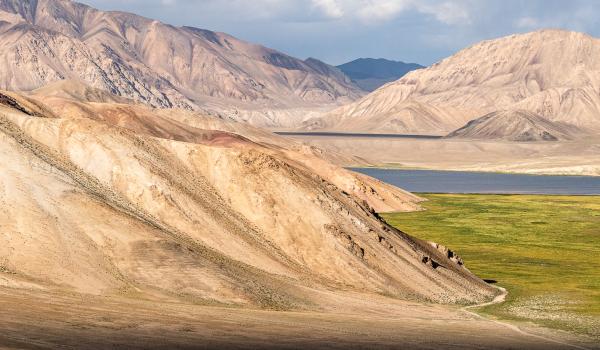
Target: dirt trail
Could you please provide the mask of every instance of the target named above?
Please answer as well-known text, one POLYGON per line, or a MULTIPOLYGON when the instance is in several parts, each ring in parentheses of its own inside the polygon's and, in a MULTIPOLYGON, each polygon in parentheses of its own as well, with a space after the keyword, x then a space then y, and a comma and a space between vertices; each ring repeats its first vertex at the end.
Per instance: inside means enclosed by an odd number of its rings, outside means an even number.
POLYGON ((515 325, 505 322, 500 321, 485 317, 475 312, 470 310, 484 307, 496 304, 503 303, 506 299, 508 292, 505 288, 497 286, 497 287, 501 292, 501 294, 497 295, 493 300, 488 302, 467 306, 462 308, 463 311, 479 319, 484 319, 507 328, 516 332, 522 335, 537 338, 549 342, 555 343, 561 345, 568 346, 577 349, 586 350, 590 350, 589 348, 554 339, 552 338, 536 334, 522 330, 521 328, 515 325))

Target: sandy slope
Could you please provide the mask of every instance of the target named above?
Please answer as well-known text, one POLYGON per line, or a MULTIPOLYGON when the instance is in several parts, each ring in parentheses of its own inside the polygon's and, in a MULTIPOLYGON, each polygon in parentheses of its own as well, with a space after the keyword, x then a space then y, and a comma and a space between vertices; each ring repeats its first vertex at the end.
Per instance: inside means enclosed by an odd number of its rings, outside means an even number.
POLYGON ((188 142, 198 142, 219 145, 237 139, 242 147, 254 147, 259 144, 262 151, 281 156, 285 155, 288 160, 309 169, 347 192, 351 193, 366 201, 373 208, 378 211, 419 210, 418 203, 421 199, 404 191, 360 174, 353 173, 334 165, 366 161, 337 152, 327 152, 246 124, 186 110, 152 109, 140 104, 135 105, 128 101, 119 100, 114 104, 116 96, 97 89, 91 88, 76 81, 65 81, 36 90, 26 97, 20 96, 24 103, 30 103, 33 109, 37 103, 54 115, 59 115, 63 118, 88 118, 119 126, 146 135, 188 142))
MULTIPOLYGON (((4 165, 0 183, 0 348, 102 348, 111 347, 140 348, 297 348, 301 347, 326 348, 368 347, 422 349, 439 348, 498 348, 567 349, 571 347, 526 334, 493 322, 474 317, 444 303, 481 303, 493 299, 499 292, 471 274, 457 258, 450 259, 447 251, 399 232, 380 220, 371 207, 381 210, 416 210, 420 199, 401 190, 339 168, 319 157, 343 157, 287 140, 244 124, 177 110, 155 110, 139 105, 85 101, 79 89, 45 95, 40 92, 27 96, 10 93, 0 95, 0 157, 4 165)), ((536 328, 546 338, 577 344, 587 340, 536 328)), ((84 90, 91 100, 102 101, 110 98, 92 90, 84 90)))
POLYGON ((2 172, 0 198, 2 231, 0 249, 6 287, 36 282, 45 289, 58 288, 103 295, 138 293, 166 297, 181 297, 198 302, 278 308, 309 308, 316 303, 314 291, 326 289, 346 289, 390 295, 399 298, 447 303, 484 301, 496 292, 443 252, 395 230, 379 220, 367 202, 384 209, 414 209, 417 197, 339 168, 308 153, 251 140, 251 136, 213 129, 200 129, 201 119, 194 125, 186 124, 164 111, 155 114, 147 107, 90 103, 87 110, 96 110, 95 119, 58 110, 53 113, 64 118, 47 118, 43 108, 14 95, 16 99, 5 96, 1 113, 0 154, 6 169, 2 172))

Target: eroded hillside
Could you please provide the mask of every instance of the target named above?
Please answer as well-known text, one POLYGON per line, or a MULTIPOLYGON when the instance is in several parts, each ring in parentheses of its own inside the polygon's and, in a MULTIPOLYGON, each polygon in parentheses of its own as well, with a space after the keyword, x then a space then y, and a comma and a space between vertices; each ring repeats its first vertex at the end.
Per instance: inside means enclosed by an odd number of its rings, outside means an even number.
POLYGON ((155 111, 142 106, 75 101, 59 97, 47 98, 44 105, 39 95, 27 97, 5 93, 0 113, 0 152, 5 168, 0 179, 2 281, 3 286, 75 291, 103 295, 150 295, 162 298, 185 298, 204 303, 230 304, 274 308, 310 308, 321 303, 316 296, 319 290, 350 290, 388 295, 404 299, 454 303, 466 303, 487 300, 497 291, 467 271, 459 260, 448 258, 449 254, 390 227, 372 210, 417 209, 419 198, 398 189, 336 167, 319 158, 314 152, 249 128, 210 117, 192 118, 176 111, 155 111))
POLYGON ((91 86, 156 107, 174 107, 195 110, 209 108, 237 119, 265 126, 285 126, 295 122, 311 109, 326 108, 351 101, 362 95, 362 91, 337 69, 315 59, 301 60, 269 48, 242 41, 226 34, 190 27, 176 27, 129 13, 100 11, 88 6, 68 0, 0 0, 0 60, 5 68, 0 71, 0 88, 17 91, 37 89, 50 83, 68 79, 79 79, 91 86))
MULTIPOLYGON (((544 30, 484 41, 467 48, 427 68, 414 71, 355 102, 305 122, 304 128, 311 129, 346 130, 377 133, 386 132, 416 134, 445 135, 463 126, 469 121, 494 112, 522 110, 539 116, 553 123, 567 124, 586 132, 598 133, 600 129, 599 117, 600 113, 600 40, 585 34, 558 30, 544 30)), ((540 125, 542 129, 548 126, 540 125)))

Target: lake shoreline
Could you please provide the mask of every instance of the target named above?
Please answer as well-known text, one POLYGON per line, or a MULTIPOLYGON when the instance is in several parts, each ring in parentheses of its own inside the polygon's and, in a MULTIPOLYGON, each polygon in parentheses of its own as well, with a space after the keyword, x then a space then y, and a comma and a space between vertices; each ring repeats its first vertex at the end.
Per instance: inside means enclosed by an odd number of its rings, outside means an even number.
POLYGON ((513 175, 536 176, 554 176, 561 177, 565 176, 574 177, 589 177, 600 178, 600 174, 587 174, 559 173, 533 172, 517 171, 483 170, 485 169, 477 170, 467 169, 445 168, 423 167, 398 166, 382 165, 356 164, 343 167, 349 170, 358 169, 373 169, 396 170, 406 170, 410 171, 414 170, 431 171, 457 172, 464 173, 500 174, 513 175))
POLYGON ((282 136, 287 136, 291 137, 295 136, 308 137, 329 137, 368 138, 397 139, 432 139, 432 140, 445 138, 443 135, 400 134, 386 133, 363 133, 341 132, 334 132, 322 131, 318 132, 302 131, 273 131, 273 133, 282 136))
POLYGON ((513 142, 497 140, 471 140, 440 138, 433 135, 401 135, 395 134, 391 137, 379 137, 375 134, 369 134, 365 137, 344 136, 342 132, 335 136, 316 136, 312 133, 308 133, 304 136, 298 133, 279 134, 280 135, 332 152, 355 157, 352 163, 339 164, 348 167, 367 167, 430 170, 492 172, 497 173, 545 175, 558 176, 600 176, 600 137, 570 141, 544 142, 513 142))
POLYGON ((600 195, 600 177, 579 175, 549 175, 502 173, 494 172, 409 169, 366 167, 352 167, 347 169, 364 174, 414 193, 433 194, 437 193, 444 194, 477 194, 500 195, 538 195, 595 196, 600 195))

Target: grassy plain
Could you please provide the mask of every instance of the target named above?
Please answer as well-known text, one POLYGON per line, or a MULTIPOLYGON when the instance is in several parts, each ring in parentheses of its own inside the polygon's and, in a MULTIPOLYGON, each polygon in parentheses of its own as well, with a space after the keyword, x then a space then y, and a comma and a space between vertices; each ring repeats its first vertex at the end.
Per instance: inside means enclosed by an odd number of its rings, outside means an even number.
POLYGON ((391 224, 416 237, 445 244, 463 257, 468 268, 483 279, 492 280, 509 291, 506 302, 479 309, 478 312, 502 319, 530 321, 546 326, 583 333, 600 339, 600 196, 482 195, 424 194, 429 201, 423 204, 427 211, 408 213, 393 213, 381 215, 391 224))

